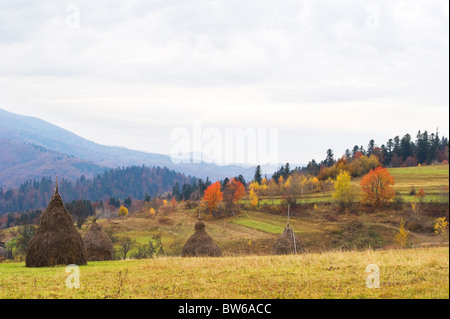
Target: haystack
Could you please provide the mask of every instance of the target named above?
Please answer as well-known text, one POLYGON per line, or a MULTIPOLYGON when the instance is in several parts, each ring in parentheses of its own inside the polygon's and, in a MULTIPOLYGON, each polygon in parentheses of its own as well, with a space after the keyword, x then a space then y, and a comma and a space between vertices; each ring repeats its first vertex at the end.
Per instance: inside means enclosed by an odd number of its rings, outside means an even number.
POLYGON ((286 228, 281 235, 276 241, 272 249, 273 254, 277 255, 302 253, 306 251, 303 243, 295 234, 292 228, 287 224, 286 228))
POLYGON ((41 216, 40 224, 35 235, 31 240, 28 246, 26 254, 26 267, 43 267, 59 265, 66 265, 70 264, 83 265, 87 265, 86 252, 82 238, 74 226, 72 217, 66 209, 56 187, 55 192, 48 206, 41 216))
POLYGON ((273 254, 278 255, 294 254, 301 253, 305 252, 305 248, 303 243, 295 234, 293 230, 289 225, 290 209, 290 205, 288 205, 287 219, 287 223, 286 227, 280 237, 276 241, 272 248, 273 254))
POLYGON ((90 228, 83 237, 83 241, 86 249, 87 257, 87 261, 99 261, 114 260, 114 248, 113 244, 111 240, 98 223, 97 225, 95 219, 90 228))
POLYGON ((195 232, 188 240, 182 249, 181 253, 182 257, 199 257, 203 256, 208 257, 222 257, 222 251, 214 241, 207 233, 205 230, 205 225, 203 221, 199 220, 195 225, 195 232))

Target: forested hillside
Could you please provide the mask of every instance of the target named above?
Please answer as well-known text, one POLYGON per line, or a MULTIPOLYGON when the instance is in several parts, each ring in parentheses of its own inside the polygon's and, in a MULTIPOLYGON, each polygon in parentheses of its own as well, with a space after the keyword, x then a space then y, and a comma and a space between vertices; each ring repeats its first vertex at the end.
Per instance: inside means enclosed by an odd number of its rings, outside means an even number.
POLYGON ((425 165, 440 163, 448 163, 449 157, 449 142, 448 138, 444 136, 440 137, 438 132, 429 134, 426 130, 422 132, 419 130, 414 141, 412 136, 408 133, 401 138, 398 135, 388 140, 385 144, 377 145, 373 139, 369 141, 367 147, 355 145, 351 150, 347 149, 341 158, 336 159, 332 149, 327 150, 325 159, 319 162, 313 159, 309 162, 307 166, 299 169, 301 172, 313 175, 319 175, 321 168, 334 166, 339 160, 344 161, 344 160, 351 161, 359 158, 363 155, 369 157, 374 155, 383 167, 409 167, 427 164, 425 165))
MULTIPOLYGON (((167 168, 139 166, 130 166, 132 167, 112 169, 106 171, 102 174, 95 175, 92 179, 88 179, 83 176, 74 182, 64 179, 58 181, 59 191, 65 201, 70 201, 80 199, 96 201, 109 199, 110 197, 123 198, 131 196, 132 198, 143 199, 146 194, 152 197, 156 196, 168 191, 172 191, 173 186, 178 183, 180 185, 193 182, 194 178, 174 171, 167 168)), ((55 183, 54 177, 43 177, 39 180, 30 180, 20 185, 19 189, 9 189, 7 190, 0 188, 0 213, 21 211, 25 211, 29 209, 45 208, 53 194, 55 183)))

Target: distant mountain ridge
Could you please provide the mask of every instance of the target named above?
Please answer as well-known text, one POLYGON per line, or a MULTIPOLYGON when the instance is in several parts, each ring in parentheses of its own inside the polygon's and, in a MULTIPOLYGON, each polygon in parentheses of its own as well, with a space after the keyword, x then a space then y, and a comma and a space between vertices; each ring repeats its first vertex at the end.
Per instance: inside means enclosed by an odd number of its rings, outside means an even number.
POLYGON ((88 161, 81 160, 70 155, 60 153, 37 145, 18 142, 2 138, 0 138, 0 187, 12 187, 20 185, 23 181, 31 179, 40 179, 45 176, 59 176, 70 180, 74 180, 82 175, 89 176, 102 173, 106 168, 88 161))
POLYGON ((212 180, 220 180, 226 177, 233 177, 241 174, 247 179, 251 179, 255 169, 251 167, 246 168, 236 165, 228 165, 222 166, 206 163, 173 163, 170 157, 166 155, 131 150, 121 147, 107 146, 101 145, 83 138, 69 131, 38 118, 16 114, 0 109, 0 187, 14 187, 31 178, 55 175, 70 179, 74 179, 82 175, 92 176, 106 169, 124 166, 139 165, 166 167, 188 175, 204 179, 208 177, 212 180))

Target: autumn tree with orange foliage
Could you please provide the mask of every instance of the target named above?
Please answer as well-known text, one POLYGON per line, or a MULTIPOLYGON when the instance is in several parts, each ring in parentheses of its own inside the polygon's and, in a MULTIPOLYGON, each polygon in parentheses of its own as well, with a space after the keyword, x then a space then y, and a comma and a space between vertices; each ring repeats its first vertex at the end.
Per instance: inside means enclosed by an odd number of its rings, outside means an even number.
POLYGON ((422 203, 424 199, 425 195, 426 197, 425 191, 421 188, 417 194, 415 195, 418 199, 419 198, 420 203, 422 203))
POLYGON ((390 174, 386 168, 378 167, 371 170, 368 174, 363 177, 360 183, 363 193, 363 202, 375 206, 382 206, 396 196, 393 188, 394 182, 394 178, 390 174))
POLYGON ((207 205, 209 211, 214 215, 215 210, 216 210, 219 203, 222 202, 223 198, 223 193, 221 190, 221 185, 219 181, 217 181, 209 186, 205 191, 204 194, 204 199, 207 205))
POLYGON ((175 197, 173 197, 170 203, 171 203, 172 206, 172 210, 175 211, 176 204, 176 200, 175 197))
POLYGON ((235 179, 236 178, 232 178, 226 185, 223 192, 224 193, 223 198, 224 202, 226 203, 227 209, 231 210, 231 211, 234 216, 234 210, 235 206, 246 194, 245 186, 240 181, 235 179))
POLYGON ((232 200, 233 204, 235 204, 246 195, 246 190, 244 185, 239 181, 234 178, 229 182, 230 184, 230 188, 233 192, 233 196, 232 200))
POLYGON ((378 157, 373 154, 369 156, 362 155, 359 151, 350 162, 345 156, 339 159, 335 164, 330 167, 322 166, 317 177, 319 180, 324 181, 330 178, 335 180, 341 171, 348 171, 352 177, 358 177, 368 173, 371 169, 375 169, 376 167, 381 166, 381 164, 378 157))

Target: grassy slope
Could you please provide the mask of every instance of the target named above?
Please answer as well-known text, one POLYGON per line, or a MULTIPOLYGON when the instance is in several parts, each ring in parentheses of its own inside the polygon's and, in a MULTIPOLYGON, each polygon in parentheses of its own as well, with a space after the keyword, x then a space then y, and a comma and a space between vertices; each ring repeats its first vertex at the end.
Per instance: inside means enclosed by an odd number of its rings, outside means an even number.
MULTIPOLYGON (((329 207, 325 207, 323 212, 319 210, 304 216, 291 218, 290 224, 304 244, 309 252, 320 252, 338 248, 349 249, 365 249, 369 247, 378 248, 393 244, 395 234, 398 230, 400 216, 393 216, 384 212, 369 215, 341 214, 335 214, 332 221, 327 219, 329 207)), ((226 256, 247 255, 266 255, 271 254, 272 245, 285 228, 287 217, 259 212, 244 211, 239 215, 219 220, 207 219, 206 223, 207 231, 215 240, 226 256)), ((113 229, 118 238, 127 236, 141 244, 146 244, 156 234, 161 234, 165 253, 174 256, 179 255, 184 244, 193 233, 197 213, 180 209, 174 213, 169 214, 168 218, 172 221, 172 225, 165 225, 160 223, 157 218, 131 216, 127 218, 111 220, 99 220, 105 229, 113 229)), ((437 242, 438 238, 432 234, 419 234, 411 233, 411 243, 416 245, 437 242)), ((136 248, 130 252, 128 256, 132 256, 136 248)), ((120 251, 118 242, 115 250, 120 251)))
MULTIPOLYGON (((417 193, 422 187, 426 194, 425 201, 436 200, 446 188, 448 193, 449 181, 449 165, 430 165, 428 166, 397 168, 390 168, 389 173, 393 176, 395 181, 394 188, 406 201, 416 201, 416 197, 408 195, 412 187, 414 187, 417 193)), ((359 184, 361 178, 359 178, 354 180, 354 182, 359 184)))
MULTIPOLYGON (((338 214, 330 210, 330 206, 322 205, 318 202, 318 210, 307 210, 291 220, 290 224, 303 241, 310 252, 320 252, 325 250, 342 248, 347 249, 356 247, 362 249, 369 247, 376 248, 393 244, 395 235, 401 218, 407 219, 410 213, 406 208, 404 212, 376 212, 369 214, 338 214), (361 228, 348 227, 353 221, 362 224, 361 228)), ((286 217, 255 211, 244 211, 239 215, 219 220, 207 218, 207 230, 227 255, 255 254, 259 255, 270 254, 272 245, 286 225, 286 217)), ((168 213, 168 223, 159 222, 161 216, 151 217, 148 212, 133 213, 130 217, 108 220, 100 220, 105 229, 111 230, 119 238, 128 236, 141 244, 146 244, 156 234, 161 234, 165 252, 171 255, 179 255, 183 245, 192 234, 197 214, 194 210, 184 210, 180 204, 176 211, 168 213)), ((409 191, 412 183, 417 189, 424 188, 427 193, 442 186, 448 185, 448 165, 405 168, 396 168, 390 170, 396 180, 396 189, 409 191)), ((438 240, 431 234, 421 234, 411 233, 412 244, 432 243, 438 240)), ((9 230, 3 230, 3 235, 8 234, 9 230)), ((313 196, 323 197, 322 193, 313 196)), ((130 252, 129 257, 134 253, 135 249, 130 252)), ((273 199, 275 203, 281 200, 273 199)), ((116 251, 120 246, 116 244, 116 251)))
MULTIPOLYGON (((423 188, 426 194, 425 200, 435 200, 440 196, 446 188, 448 193, 449 181, 449 164, 446 165, 435 165, 415 167, 395 168, 390 168, 388 169, 390 173, 394 178, 395 182, 394 189, 407 201, 414 201, 416 200, 414 196, 407 196, 414 185, 416 192, 423 188)), ((332 197, 333 189, 322 192, 304 195, 297 201, 304 203, 310 203, 331 202, 333 201, 332 197)), ((282 200, 280 196, 279 198, 262 199, 261 203, 276 204, 282 200)), ((356 178, 351 181, 355 184, 359 185, 361 178, 356 178)))
MULTIPOLYGON (((395 181, 395 189, 403 195, 407 195, 413 186, 415 188, 416 192, 423 188, 429 200, 430 199, 434 199, 438 196, 442 195, 443 190, 449 186, 449 165, 437 165, 435 166, 407 167, 408 168, 395 168, 389 170, 395 181)), ((412 198, 411 196, 405 196, 412 198)))
POLYGON ((330 252, 322 254, 307 254, 296 256, 260 256, 209 258, 195 258, 163 257, 147 260, 132 260, 108 262, 91 262, 86 266, 80 266, 80 289, 68 289, 65 285, 66 278, 65 267, 27 269, 23 264, 0 264, 0 298, 449 298, 449 248, 440 248, 381 251, 347 252, 330 252), (376 264, 380 270, 380 289, 370 289, 366 287, 366 267, 370 264, 376 264))

